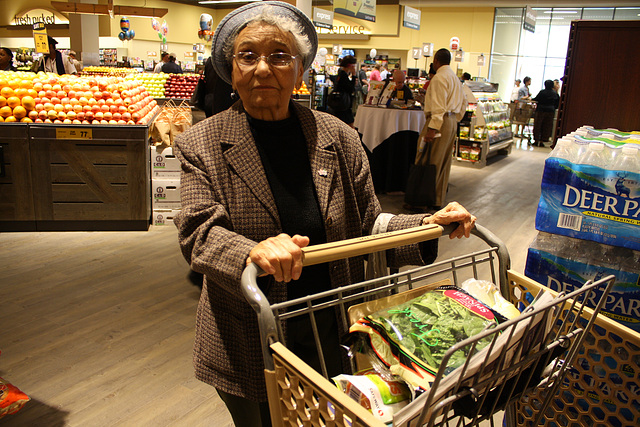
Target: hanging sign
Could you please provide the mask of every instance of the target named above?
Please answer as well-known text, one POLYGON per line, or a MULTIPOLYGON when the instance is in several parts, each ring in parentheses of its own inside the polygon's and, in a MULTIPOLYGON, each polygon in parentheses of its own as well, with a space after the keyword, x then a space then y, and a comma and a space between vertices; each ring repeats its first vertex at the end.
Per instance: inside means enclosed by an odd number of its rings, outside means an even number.
POLYGON ((483 54, 480 54, 477 59, 477 66, 481 67, 485 65, 485 58, 483 54))
POLYGON ((455 62, 463 62, 464 60, 464 52, 461 50, 459 50, 455 52, 455 62))
POLYGON ((523 25, 524 30, 534 33, 535 32, 535 28, 537 16, 536 12, 532 10, 531 6, 527 6, 525 10, 525 15, 523 25))
POLYGON ((313 22, 316 27, 321 28, 329 29, 329 30, 333 29, 333 25, 334 13, 333 11, 325 10, 320 8, 314 7, 313 10, 313 22))
POLYGON ((433 43, 423 43, 422 51, 422 55, 425 57, 429 57, 433 56, 433 43))
POLYGON ((450 50, 456 51, 459 49, 460 41, 458 37, 452 37, 450 40, 450 50))
POLYGON ((376 22, 376 0, 333 0, 333 8, 335 13, 353 17, 365 20, 372 22, 376 22))
POLYGON ((36 22, 33 26, 33 33, 35 49, 36 53, 40 53, 49 54, 49 46, 47 32, 45 26, 43 22, 36 22))
POLYGON ((418 47, 413 47, 412 49, 413 59, 418 60, 422 55, 422 49, 418 47))
POLYGON ((341 44, 334 44, 332 50, 333 54, 339 56, 342 52, 343 49, 341 44))
POLYGON ((403 25, 405 27, 413 29, 418 30, 420 29, 421 11, 408 6, 404 6, 403 25))

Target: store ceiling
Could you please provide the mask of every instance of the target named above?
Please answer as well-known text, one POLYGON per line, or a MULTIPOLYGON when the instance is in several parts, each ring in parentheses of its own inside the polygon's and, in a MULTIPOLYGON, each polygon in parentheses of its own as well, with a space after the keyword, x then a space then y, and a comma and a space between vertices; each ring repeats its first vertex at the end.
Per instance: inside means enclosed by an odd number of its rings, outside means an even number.
MULTIPOLYGON (((450 0, 376 0, 376 4, 381 5, 392 5, 397 4, 415 7, 525 7, 530 4, 533 8, 542 7, 613 7, 638 6, 638 0, 573 0, 551 1, 539 0, 534 3, 529 1, 499 0, 460 0, 453 2, 450 0)), ((234 0, 234 4, 227 1, 220 1, 220 4, 199 4, 199 0, 167 0, 171 2, 186 4, 201 7, 215 9, 227 9, 231 7, 238 7, 252 1, 234 0)), ((334 0, 312 0, 312 5, 319 7, 330 7, 334 0)))

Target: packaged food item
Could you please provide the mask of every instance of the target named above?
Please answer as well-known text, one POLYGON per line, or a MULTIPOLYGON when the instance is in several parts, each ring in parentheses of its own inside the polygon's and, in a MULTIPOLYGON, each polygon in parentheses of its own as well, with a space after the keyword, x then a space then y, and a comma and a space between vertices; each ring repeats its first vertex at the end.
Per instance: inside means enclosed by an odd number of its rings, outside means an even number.
POLYGON ((13 414, 19 411, 30 399, 26 394, 9 382, 0 377, 0 419, 6 415, 13 414))
MULTIPOLYGON (((506 318, 493 310, 463 290, 454 286, 442 286, 436 289, 429 290, 414 298, 364 316, 351 326, 350 332, 364 334, 368 337, 371 347, 377 356, 389 369, 391 373, 400 377, 414 389, 428 390, 447 350, 453 345, 477 334, 494 323, 506 320, 506 318)), ((469 349, 465 348, 455 353, 445 369, 445 374, 450 372, 465 362, 469 349)), ((491 339, 486 339, 479 342, 475 348, 481 349, 489 343, 491 339)))
POLYGON ((391 422, 395 413, 404 407, 410 402, 411 394, 406 384, 400 381, 387 381, 379 374, 374 370, 368 370, 352 375, 339 375, 332 378, 339 389, 372 413, 377 418, 386 423, 391 422))
POLYGON ((459 287, 492 309, 508 319, 513 319, 522 313, 511 303, 502 296, 497 286, 493 283, 488 281, 471 278, 463 282, 459 287))

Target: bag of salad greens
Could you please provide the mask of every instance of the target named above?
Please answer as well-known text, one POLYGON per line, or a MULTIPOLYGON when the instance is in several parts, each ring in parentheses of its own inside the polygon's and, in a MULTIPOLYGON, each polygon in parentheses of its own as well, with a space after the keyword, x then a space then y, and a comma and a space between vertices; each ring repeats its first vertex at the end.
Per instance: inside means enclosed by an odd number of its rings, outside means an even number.
MULTIPOLYGON (((365 335, 377 358, 395 375, 399 376, 415 390, 427 391, 440 366, 445 352, 453 345, 477 334, 495 322, 506 321, 504 317, 459 288, 449 285, 430 290, 410 300, 377 311, 361 318, 350 327, 350 333, 365 335)), ((454 354, 444 372, 450 372, 465 362, 469 349, 464 348, 454 354)), ((477 343, 476 350, 480 350, 491 342, 489 337, 477 343)))

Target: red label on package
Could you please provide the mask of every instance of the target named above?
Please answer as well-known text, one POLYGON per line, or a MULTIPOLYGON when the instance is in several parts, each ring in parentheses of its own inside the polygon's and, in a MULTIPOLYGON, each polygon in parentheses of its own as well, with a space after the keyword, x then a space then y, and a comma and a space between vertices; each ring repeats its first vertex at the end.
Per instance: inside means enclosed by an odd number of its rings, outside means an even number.
POLYGON ((455 290, 445 290, 444 295, 454 300, 476 314, 486 319, 493 321, 495 317, 493 312, 483 304, 471 296, 465 293, 455 290))

